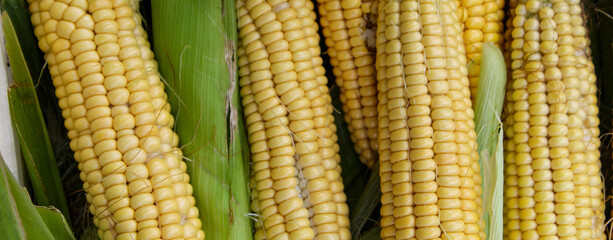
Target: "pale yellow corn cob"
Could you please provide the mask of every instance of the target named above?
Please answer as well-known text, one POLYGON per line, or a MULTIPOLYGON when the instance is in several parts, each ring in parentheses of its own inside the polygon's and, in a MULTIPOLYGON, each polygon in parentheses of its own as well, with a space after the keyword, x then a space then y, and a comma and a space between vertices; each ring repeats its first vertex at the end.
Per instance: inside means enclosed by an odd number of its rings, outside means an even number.
POLYGON ((377 95, 374 59, 367 45, 368 37, 373 33, 367 27, 366 17, 363 13, 363 8, 368 8, 369 4, 363 5, 361 0, 318 0, 321 22, 330 60, 336 80, 341 92, 340 97, 343 107, 345 121, 348 123, 348 129, 351 134, 351 138, 355 145, 355 150, 360 156, 360 160, 369 167, 374 166, 378 144, 377 137, 377 95))
POLYGON ((276 1, 250 0, 238 2, 239 36, 242 47, 239 51, 239 67, 240 83, 252 152, 254 184, 258 202, 252 205, 252 209, 261 220, 255 234, 256 239, 290 238, 295 239, 350 239, 347 209, 340 172, 338 149, 334 132, 331 102, 327 90, 324 72, 319 55, 317 31, 312 3, 304 1, 276 1))
POLYGON ((381 168, 382 207, 381 236, 384 239, 484 239, 480 217, 480 180, 473 119, 462 33, 462 25, 456 11, 459 7, 455 1, 432 1, 388 0, 381 1, 378 7, 377 52, 377 62, 379 86, 379 118, 380 140, 379 149, 381 168))
POLYGON ((597 104, 595 80, 593 65, 589 59, 588 43, 580 1, 565 1, 527 0, 512 2, 512 29, 507 37, 511 37, 509 57, 512 61, 510 65, 513 91, 510 101, 514 102, 507 120, 507 126, 513 128, 512 135, 507 134, 506 150, 515 165, 507 166, 507 174, 517 174, 517 180, 507 177, 508 186, 516 183, 518 188, 509 187, 506 191, 507 210, 505 214, 508 221, 506 229, 508 239, 604 239, 603 229, 604 213, 603 185, 600 173, 597 104))
POLYGON ((178 138, 172 129, 174 123, 156 68, 147 73, 145 69, 156 65, 152 53, 141 55, 141 47, 149 47, 146 38, 139 44, 135 36, 135 28, 140 25, 128 0, 98 0, 94 1, 70 0, 42 1, 30 1, 33 22, 41 50, 46 53, 60 105, 63 111, 76 160, 80 162, 79 167, 92 214, 101 239, 147 239, 166 238, 203 239, 204 235, 192 192, 181 151, 177 148, 178 138))

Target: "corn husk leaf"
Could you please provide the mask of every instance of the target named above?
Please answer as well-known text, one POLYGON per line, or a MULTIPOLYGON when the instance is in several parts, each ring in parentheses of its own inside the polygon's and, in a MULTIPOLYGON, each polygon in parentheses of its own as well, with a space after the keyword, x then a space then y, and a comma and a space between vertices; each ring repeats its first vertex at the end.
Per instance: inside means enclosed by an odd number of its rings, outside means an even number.
POLYGON ((34 82, 34 78, 38 79, 38 75, 34 75, 42 66, 36 49, 37 45, 29 23, 27 12, 23 1, 7 0, 2 3, 2 16, 3 28, 6 39, 6 47, 13 74, 14 83, 10 86, 8 94, 11 117, 15 133, 18 138, 36 203, 42 206, 53 206, 59 209, 69 219, 68 205, 65 198, 57 163, 39 103, 34 82), (40 67, 38 70, 30 68, 40 67))
POLYGON ((368 230, 359 238, 357 239, 364 240, 380 240, 381 238, 381 233, 380 235, 381 228, 379 225, 368 230))
POLYGON ((38 213, 44 221, 46 225, 51 231, 55 239, 75 239, 72 233, 68 223, 66 219, 62 213, 55 207, 34 206, 38 213))
POLYGON ((503 217, 503 193, 504 173, 503 144, 503 134, 501 118, 502 110, 502 106, 504 101, 506 81, 506 69, 504 59, 501 51, 490 42, 483 44, 482 57, 482 63, 479 78, 479 83, 474 111, 475 111, 475 123, 477 134, 478 153, 480 154, 480 162, 482 171, 483 205, 483 218, 486 224, 485 231, 488 239, 502 239, 503 217))
POLYGON ((74 239, 74 238, 66 220, 60 212, 54 208, 48 208, 35 206, 31 201, 27 193, 17 182, 9 170, 1 156, 0 157, 0 231, 5 239, 54 240, 74 239))
POLYGON ((361 188, 362 192, 355 206, 350 213, 351 232, 352 236, 359 236, 363 229, 364 225, 368 222, 375 222, 377 219, 369 219, 375 209, 380 205, 381 193, 380 186, 379 165, 380 164, 376 163, 372 170, 365 188, 361 188))
POLYGON ((238 91, 235 62, 236 26, 236 17, 234 1, 210 0, 153 0, 151 6, 154 50, 161 74, 168 83, 167 91, 176 121, 175 125, 187 162, 188 170, 194 190, 194 195, 207 239, 228 239, 247 240, 252 238, 251 220, 249 216, 248 173, 248 147, 238 91))

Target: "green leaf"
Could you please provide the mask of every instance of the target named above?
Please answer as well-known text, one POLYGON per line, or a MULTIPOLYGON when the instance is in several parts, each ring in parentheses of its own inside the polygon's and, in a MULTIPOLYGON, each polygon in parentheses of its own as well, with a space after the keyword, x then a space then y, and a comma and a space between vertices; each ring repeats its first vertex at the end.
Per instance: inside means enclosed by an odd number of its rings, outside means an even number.
MULTIPOLYGON (((29 177, 37 204, 47 206, 54 206, 61 210, 65 215, 69 216, 68 208, 64 195, 56 160, 43 117, 35 89, 30 61, 26 61, 26 55, 29 51, 22 48, 22 44, 31 47, 36 38, 28 39, 26 35, 19 36, 17 32, 32 31, 30 27, 23 25, 23 6, 13 1, 4 1, 3 6, 2 20, 6 41, 6 47, 13 74, 14 82, 9 90, 9 105, 13 125, 18 138, 29 177), (12 24, 18 20, 20 24, 12 24)), ((24 20, 29 23, 28 19, 24 20)))
POLYGON ((359 239, 362 240, 381 240, 380 231, 381 231, 381 227, 377 226, 375 227, 374 227, 365 232, 359 239))
POLYGON ((2 161, 2 166, 0 169, 0 204, 3 206, 0 206, 0 231, 9 239, 24 239, 26 235, 24 227, 21 225, 21 221, 17 208, 16 203, 13 198, 8 180, 12 176, 8 170, 3 160, 2 161))
POLYGON ((26 192, 17 182, 9 170, 1 156, 0 157, 0 231, 6 239, 52 240, 55 239, 61 240, 68 239, 74 239, 71 232, 70 228, 65 220, 57 210, 52 213, 46 211, 42 214, 38 207, 34 206, 26 192))
POLYGON ((168 84, 167 91, 176 121, 176 131, 180 138, 194 190, 194 194, 207 239, 252 239, 252 234, 248 188, 248 147, 238 91, 235 62, 236 34, 236 12, 233 1, 211 0, 155 0, 151 2, 152 8, 153 46, 159 65, 160 72, 168 84))
POLYGON ((66 219, 58 209, 54 207, 35 206, 35 210, 36 209, 46 225, 48 229, 52 230, 51 232, 55 239, 74 239, 69 224, 66 219))
POLYGON ((483 216, 486 226, 484 230, 489 239, 502 239, 502 228, 503 224, 502 219, 502 197, 504 178, 503 170, 504 166, 502 142, 502 127, 501 116, 505 93, 506 79, 506 68, 502 52, 494 45, 488 42, 483 45, 482 56, 482 65, 480 70, 479 81, 475 106, 475 123, 477 134, 478 153, 480 154, 480 162, 482 171, 483 205, 483 216))
POLYGON ((376 163, 372 170, 365 188, 361 189, 362 193, 356 204, 354 209, 350 213, 351 232, 352 236, 357 236, 361 233, 364 226, 368 221, 377 221, 369 218, 375 209, 380 205, 381 193, 380 186, 379 165, 380 164, 376 163))

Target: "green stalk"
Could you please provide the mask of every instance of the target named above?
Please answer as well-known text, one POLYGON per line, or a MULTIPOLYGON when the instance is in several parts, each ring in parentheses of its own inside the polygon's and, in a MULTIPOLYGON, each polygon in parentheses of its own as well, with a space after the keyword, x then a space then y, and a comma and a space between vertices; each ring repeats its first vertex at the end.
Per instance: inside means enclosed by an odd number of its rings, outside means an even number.
POLYGON ((501 116, 505 93, 506 79, 506 69, 504 59, 501 51, 491 43, 484 43, 482 53, 482 63, 479 78, 479 84, 475 106, 475 123, 477 134, 478 153, 480 154, 480 158, 483 194, 483 218, 486 225, 485 230, 488 239, 502 239, 503 215, 503 187, 504 179, 503 136, 501 116))
POLYGON ((236 76, 235 57, 237 27, 234 0, 155 0, 151 2, 152 10, 153 45, 160 71, 168 85, 166 88, 176 121, 175 125, 185 157, 197 205, 207 239, 227 239, 248 240, 252 238, 251 220, 249 216, 248 173, 248 146, 243 122, 236 76))

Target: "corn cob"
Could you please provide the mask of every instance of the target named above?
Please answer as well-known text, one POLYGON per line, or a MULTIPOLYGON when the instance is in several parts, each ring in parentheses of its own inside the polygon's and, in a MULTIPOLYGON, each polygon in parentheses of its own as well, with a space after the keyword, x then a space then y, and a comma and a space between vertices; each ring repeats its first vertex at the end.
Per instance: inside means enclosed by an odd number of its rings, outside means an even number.
POLYGON ((142 29, 128 0, 98 0, 94 1, 78 0, 51 0, 29 2, 36 35, 39 39, 39 46, 45 53, 53 79, 56 92, 69 134, 71 149, 75 152, 91 211, 101 239, 145 239, 170 238, 204 239, 198 214, 181 151, 177 148, 178 138, 172 130, 173 119, 156 69, 146 69, 155 64, 149 52, 150 59, 144 58, 141 52, 142 46, 147 46, 146 39, 139 44, 135 36, 136 25, 142 29))
MULTIPOLYGON (((463 88, 452 89, 450 93, 454 102, 454 118, 456 141, 458 149, 457 153, 460 170, 461 209, 465 228, 464 232, 467 239, 487 239, 484 232, 485 226, 485 222, 481 219, 483 211, 482 206, 481 170, 476 150, 476 140, 475 125, 472 119, 474 119, 474 113, 470 96, 469 79, 465 76, 469 74, 466 68, 460 68, 456 74, 460 74, 463 88), (474 160, 473 156, 477 156, 474 160)), ((460 66, 466 66, 467 62, 465 44, 457 44, 457 48, 459 61, 460 66)), ((454 26, 458 33, 463 32, 464 28, 462 21, 457 21, 454 26)), ((461 9, 460 4, 453 1, 452 9, 461 9)), ((463 35, 457 34, 456 36, 458 43, 463 43, 463 35)), ((441 205, 447 203, 443 202, 441 205)))
POLYGON ((298 17, 303 18, 303 28, 312 56, 311 61, 317 74, 317 81, 319 85, 320 94, 309 97, 312 102, 312 107, 319 106, 315 111, 315 127, 319 136, 318 143, 320 147, 320 153, 323 159, 323 163, 326 170, 326 177, 331 183, 330 187, 333 194, 333 198, 336 203, 337 213, 337 222, 340 228, 342 240, 351 238, 349 230, 348 208, 344 191, 344 187, 340 174, 341 170, 340 165, 339 145, 337 143, 336 126, 334 122, 333 111, 331 103, 331 99, 327 85, 328 81, 325 75, 325 70, 322 65, 323 61, 320 54, 318 27, 314 10, 314 4, 310 1, 291 1, 290 6, 298 11, 298 17), (316 102, 320 102, 317 106, 316 102), (300 5, 304 3, 307 5, 300 5))
POLYGON ((378 6, 377 53, 377 62, 379 86, 379 138, 380 170, 382 195, 381 222, 383 239, 484 239, 480 218, 478 156, 475 151, 476 137, 472 120, 474 114, 471 105, 460 19, 454 9, 459 9, 455 1, 382 0, 378 6))
MULTIPOLYGON (((161 130, 170 131, 174 123, 174 119, 169 114, 170 110, 170 106, 167 102, 167 96, 164 90, 165 84, 161 81, 157 68, 157 63, 154 59, 154 55, 147 38, 147 34, 142 25, 142 20, 138 12, 138 1, 131 0, 130 5, 135 13, 133 16, 134 20, 137 24, 133 31, 144 62, 146 74, 146 79, 151 87, 149 91, 152 97, 154 111, 158 118, 156 124, 161 130), (169 119, 165 120, 167 115, 169 119)), ((165 154, 164 158, 168 165, 168 174, 171 178, 172 185, 175 190, 175 196, 181 213, 196 210, 196 208, 191 210, 184 208, 195 202, 194 198, 191 194, 191 185, 183 185, 189 183, 189 175, 185 173, 186 167, 184 162, 180 161, 169 160, 169 155, 165 154)), ((201 224, 196 216, 185 220, 190 221, 198 230, 201 224)), ((163 150, 163 152, 171 151, 170 149, 163 150)))
MULTIPOLYGON (((485 239, 485 234, 482 229, 485 229, 485 222, 481 219, 483 211, 482 207, 481 168, 479 161, 473 161, 471 155, 477 155, 473 146, 476 146, 476 136, 474 131, 469 131, 469 129, 475 129, 474 121, 465 121, 469 119, 474 119, 474 112, 471 106, 475 102, 471 100, 471 88, 464 86, 463 90, 457 89, 454 94, 462 93, 454 99, 458 104, 454 107, 455 114, 454 118, 456 126, 456 133, 457 137, 456 142, 458 146, 458 151, 460 171, 460 188, 462 192, 462 199, 474 199, 475 203, 468 201, 463 201, 461 208, 463 210, 464 222, 466 226, 465 232, 467 239, 473 239, 478 238, 485 239), (463 96, 464 98, 458 97, 463 96)), ((457 47, 459 62, 462 66, 467 66, 467 54, 465 44, 458 44, 457 47)), ((465 29, 462 21, 455 22, 455 28, 457 32, 464 32, 465 29)), ((464 9, 458 1, 454 1, 454 9, 460 11, 464 9)), ((464 35, 458 34, 456 37, 459 43, 465 41, 464 35)), ((459 73, 463 76, 467 74, 470 78, 470 72, 467 73, 465 68, 461 68, 459 73)), ((466 16, 466 13, 460 12, 457 16, 466 16)), ((462 81, 470 81, 469 78, 462 78, 462 81)), ((464 84, 470 84, 469 82, 464 84)))
POLYGON ((513 107, 507 116, 508 129, 513 128, 512 134, 507 134, 506 152, 513 164, 507 167, 507 174, 513 174, 517 177, 509 181, 508 187, 515 183, 517 187, 507 188, 507 235, 509 239, 604 239, 603 228, 604 215, 603 186, 600 173, 597 107, 595 76, 589 54, 580 1, 562 1, 529 0, 519 1, 513 8, 511 37, 510 52, 513 90, 509 100, 513 102, 513 107))
POLYGON ((255 239, 287 238, 296 239, 350 239, 347 209, 340 172, 338 149, 334 132, 331 102, 326 87, 327 81, 319 58, 317 27, 312 3, 304 1, 277 1, 249 0, 238 2, 238 22, 240 43, 238 63, 242 101, 245 113, 252 155, 253 198, 252 209, 260 220, 256 225, 255 239))
POLYGON ((363 5, 361 0, 346 1, 336 0, 318 0, 321 24, 323 28, 323 32, 335 78, 341 92, 340 98, 343 105, 344 117, 354 143, 356 152, 360 155, 360 160, 369 167, 374 166, 378 144, 377 137, 377 96, 374 60, 367 45, 371 30, 367 28, 368 24, 362 10, 367 9, 371 4, 363 5))
POLYGON ((77 1, 66 11, 65 23, 79 21, 78 29, 76 23, 74 32, 81 32, 81 38, 73 38, 67 33, 62 34, 63 38, 60 39, 57 26, 59 21, 63 19, 64 12, 54 13, 55 17, 51 17, 50 10, 55 1, 29 1, 32 22, 35 27, 35 34, 39 40, 39 46, 45 53, 53 83, 56 89, 56 93, 65 121, 65 126, 68 130, 68 136, 71 141, 70 146, 74 153, 74 158, 79 162, 80 176, 84 183, 83 188, 86 190, 91 213, 98 216, 94 221, 101 237, 105 231, 114 236, 114 227, 115 223, 110 217, 110 213, 107 209, 107 202, 104 196, 105 189, 102 184, 102 173, 92 147, 91 133, 87 119, 83 114, 83 95, 77 70, 75 68, 75 59, 71 50, 57 51, 52 51, 51 46, 59 39, 58 46, 60 42, 68 46, 72 43, 80 42, 81 46, 94 46, 81 57, 79 63, 87 63, 87 56, 92 56, 94 64, 98 61, 99 57, 95 51, 95 47, 93 40, 93 18, 86 14, 87 4, 84 0, 79 5, 77 1), (80 114, 71 115, 71 111, 74 106, 75 113, 79 113, 76 109, 81 109, 80 114), (67 92, 66 85, 71 86, 67 92), (60 70, 60 63, 64 66, 60 70))
POLYGON ((472 64, 469 73, 471 99, 474 105, 478 85, 481 60, 482 47, 484 42, 492 42, 497 46, 501 46, 503 39, 502 35, 504 12, 503 11, 505 0, 463 0, 458 2, 461 7, 458 11, 463 15, 459 17, 463 20, 464 29, 463 33, 466 52, 466 56, 472 64))

